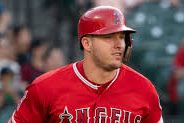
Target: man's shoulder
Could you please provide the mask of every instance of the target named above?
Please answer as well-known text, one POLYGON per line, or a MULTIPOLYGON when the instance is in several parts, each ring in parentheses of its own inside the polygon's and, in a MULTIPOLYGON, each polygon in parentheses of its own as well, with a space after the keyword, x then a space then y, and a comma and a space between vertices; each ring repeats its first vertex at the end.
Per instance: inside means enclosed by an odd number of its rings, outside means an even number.
POLYGON ((146 96, 144 97, 149 97, 151 95, 157 95, 156 89, 153 83, 146 77, 140 73, 126 65, 123 65, 122 68, 122 73, 124 73, 124 77, 123 75, 124 78, 123 78, 129 86, 131 88, 135 88, 133 89, 138 90, 138 92, 143 94, 144 95, 146 96))
POLYGON ((74 73, 73 70, 72 64, 71 64, 64 66, 55 70, 53 70, 44 74, 43 74, 35 79, 32 83, 32 84, 27 87, 26 90, 31 94, 37 95, 42 101, 45 100, 47 101, 52 100, 58 96, 62 91, 63 93, 63 89, 67 89, 65 88, 69 86, 66 85, 70 83, 68 82, 69 78, 68 76, 73 76, 74 73))
POLYGON ((72 64, 67 64, 69 65, 66 65, 56 69, 43 74, 35 79, 32 83, 32 85, 38 84, 41 83, 53 81, 57 80, 57 79, 62 77, 63 76, 67 73, 67 74, 72 72, 73 68, 72 69, 72 64))
POLYGON ((149 79, 139 72, 132 68, 126 65, 122 65, 122 70, 126 75, 130 75, 131 77, 135 77, 135 78, 144 80, 149 81, 151 81, 149 79))
POLYGON ((133 84, 131 85, 136 85, 137 87, 137 85, 146 87, 151 88, 149 87, 153 86, 153 84, 149 79, 139 72, 130 67, 126 65, 123 65, 122 68, 122 72, 124 75, 124 79, 126 79, 126 80, 131 82, 133 84))

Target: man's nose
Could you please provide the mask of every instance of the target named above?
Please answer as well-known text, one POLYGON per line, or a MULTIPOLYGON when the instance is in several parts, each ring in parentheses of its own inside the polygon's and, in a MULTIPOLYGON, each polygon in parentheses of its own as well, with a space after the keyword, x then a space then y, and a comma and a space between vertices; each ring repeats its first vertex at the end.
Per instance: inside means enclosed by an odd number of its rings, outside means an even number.
POLYGON ((125 42, 124 38, 116 37, 115 40, 115 47, 118 48, 123 48, 125 46, 125 42))

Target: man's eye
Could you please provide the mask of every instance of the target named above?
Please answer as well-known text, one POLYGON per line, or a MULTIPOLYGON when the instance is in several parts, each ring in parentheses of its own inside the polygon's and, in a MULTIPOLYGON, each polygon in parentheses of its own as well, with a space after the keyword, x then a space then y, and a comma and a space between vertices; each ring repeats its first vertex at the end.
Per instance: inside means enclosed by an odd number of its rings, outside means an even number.
POLYGON ((108 35, 104 36, 104 38, 112 38, 112 36, 111 35, 108 35))
POLYGON ((124 39, 126 37, 123 35, 119 37, 121 38, 119 39, 124 39))

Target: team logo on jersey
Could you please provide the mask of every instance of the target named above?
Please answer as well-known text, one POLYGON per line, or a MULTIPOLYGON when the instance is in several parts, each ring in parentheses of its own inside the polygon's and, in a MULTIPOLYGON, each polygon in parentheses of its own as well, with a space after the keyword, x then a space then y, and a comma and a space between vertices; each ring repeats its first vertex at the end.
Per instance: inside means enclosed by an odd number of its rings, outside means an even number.
POLYGON ((121 18, 121 15, 116 11, 115 10, 113 14, 114 16, 114 24, 118 25, 116 24, 122 24, 120 16, 121 18))
POLYGON ((61 122, 59 123, 72 123, 72 121, 71 121, 73 117, 68 111, 67 107, 65 106, 64 112, 59 115, 59 116, 61 120, 61 122))
POLYGON ((73 115, 69 113, 67 106, 65 106, 63 113, 60 114, 59 117, 61 119, 60 123, 72 123, 72 119, 75 120, 75 123, 92 123, 90 122, 97 123, 109 123, 107 122, 114 123, 141 123, 141 121, 142 117, 138 114, 135 114, 129 111, 120 109, 118 108, 110 108, 110 110, 105 107, 96 107, 95 109, 91 109, 93 110, 93 114, 91 111, 92 114, 90 114, 90 107, 85 108, 81 108, 75 109, 75 116, 77 117, 73 117, 74 115, 73 113, 73 115))

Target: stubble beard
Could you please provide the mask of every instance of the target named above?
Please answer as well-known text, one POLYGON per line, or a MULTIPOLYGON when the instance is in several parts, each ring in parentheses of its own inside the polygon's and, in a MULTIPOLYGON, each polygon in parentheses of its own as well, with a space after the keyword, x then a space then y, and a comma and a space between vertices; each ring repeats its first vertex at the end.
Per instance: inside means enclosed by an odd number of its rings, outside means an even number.
POLYGON ((107 71, 113 71, 121 67, 122 64, 116 65, 118 64, 108 64, 110 65, 105 65, 107 66, 103 68, 106 68, 107 71))
POLYGON ((97 57, 99 56, 93 55, 93 59, 96 65, 97 66, 105 70, 105 71, 109 71, 110 72, 115 70, 121 67, 122 65, 122 63, 117 64, 113 63, 109 63, 108 65, 108 62, 104 61, 104 63, 102 59, 101 61, 102 58, 97 57))

